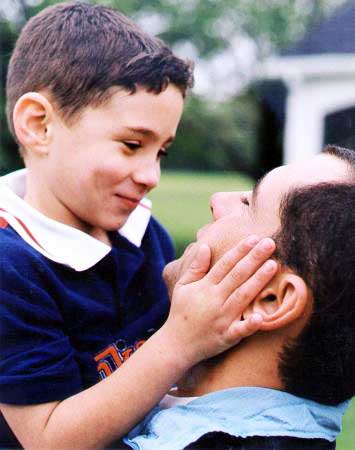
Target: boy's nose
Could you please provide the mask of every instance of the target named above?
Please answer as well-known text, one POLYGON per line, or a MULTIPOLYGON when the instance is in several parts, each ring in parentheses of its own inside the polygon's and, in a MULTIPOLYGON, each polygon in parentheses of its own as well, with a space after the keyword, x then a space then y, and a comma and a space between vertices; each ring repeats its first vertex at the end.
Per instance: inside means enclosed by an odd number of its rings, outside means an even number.
POLYGON ((143 164, 133 172, 133 179, 135 183, 145 186, 146 190, 149 191, 157 186, 160 180, 160 167, 158 163, 154 162, 155 163, 147 163, 143 164))
POLYGON ((238 207, 240 199, 240 192, 219 192, 212 195, 210 199, 210 207, 213 219, 213 220, 217 220, 224 216, 232 213, 236 211, 238 207))

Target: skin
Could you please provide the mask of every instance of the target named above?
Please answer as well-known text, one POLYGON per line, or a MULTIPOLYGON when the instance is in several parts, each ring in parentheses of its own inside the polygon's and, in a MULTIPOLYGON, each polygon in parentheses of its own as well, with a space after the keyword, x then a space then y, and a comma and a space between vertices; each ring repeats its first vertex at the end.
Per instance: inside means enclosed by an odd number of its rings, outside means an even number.
POLYGON ((188 246, 183 256, 167 265, 164 271, 164 278, 171 293, 177 280, 188 266, 196 251, 196 243, 206 243, 210 246, 212 253, 212 264, 218 260, 227 250, 250 234, 254 234, 264 237, 270 237, 275 233, 280 225, 279 216, 280 199, 293 187, 329 181, 346 180, 350 173, 347 164, 336 157, 321 153, 311 160, 279 167, 271 171, 257 182, 253 191, 227 192, 220 192, 213 195, 210 200, 210 207, 212 214, 212 221, 197 232, 196 241, 188 246))
MULTIPOLYGON (((171 311, 165 324, 111 376, 91 387, 64 400, 35 405, 0 405, 1 412, 25 449, 95 449, 105 447, 125 434, 136 425, 186 371, 200 361, 225 350, 260 328, 261 320, 259 315, 251 315, 250 320, 240 321, 242 312, 259 291, 266 285, 275 273, 275 263, 267 271, 264 263, 271 255, 275 247, 271 239, 261 240, 255 236, 241 242, 229 252, 208 272, 211 260, 210 247, 204 244, 197 246, 188 266, 176 284, 171 301, 171 311)), ((124 91, 113 91, 110 100, 101 106, 84 108, 74 121, 66 124, 47 92, 29 92, 18 100, 14 110, 14 125, 17 137, 23 148, 28 172, 26 201, 48 217, 78 229, 110 245, 108 231, 121 227, 131 212, 143 196, 158 184, 160 172, 160 157, 174 137, 183 106, 182 94, 173 84, 157 95, 140 88, 132 95, 124 91)))
POLYGON ((183 97, 178 88, 170 84, 165 91, 156 96, 139 87, 133 95, 123 90, 116 90, 106 103, 97 108, 87 107, 72 125, 68 126, 54 110, 50 104, 45 104, 47 119, 46 137, 50 142, 35 153, 27 152, 25 159, 29 172, 26 201, 48 217, 74 227, 108 243, 107 230, 115 230, 123 226, 129 215, 147 193, 158 185, 160 177, 160 162, 174 138, 183 108, 183 97))
MULTIPOLYGON (((277 275, 248 306, 243 314, 245 318, 254 313, 262 314, 263 322, 260 328, 261 332, 247 338, 238 346, 215 359, 197 365, 180 381, 177 395, 190 396, 201 395, 225 388, 241 386, 260 386, 278 389, 284 389, 278 373, 278 355, 286 341, 297 336, 305 325, 311 311, 312 295, 302 279, 284 267, 279 267, 277 275), (271 294, 275 300, 270 301, 271 294)), ((263 236, 273 236, 280 226, 279 209, 281 197, 294 187, 332 181, 337 182, 349 180, 350 173, 347 164, 338 158, 323 153, 308 161, 280 167, 272 171, 261 180, 251 192, 238 192, 218 193, 213 196, 210 203, 213 221, 197 233, 197 243, 192 245, 180 260, 171 263, 165 268, 164 277, 173 292, 175 280, 184 272, 194 251, 195 245, 208 244, 212 252, 212 260, 217 261, 233 246, 251 232, 263 236)))
POLYGON ((212 249, 216 249, 213 258, 217 259, 231 246, 231 242, 239 242, 251 232, 263 236, 273 236, 280 226, 279 212, 280 202, 283 196, 294 188, 300 186, 325 182, 346 180, 348 169, 347 164, 338 158, 325 154, 321 154, 310 160, 299 163, 282 166, 275 169, 270 172, 256 184, 253 192, 218 193, 213 196, 210 203, 214 222, 201 230, 197 234, 198 242, 208 242, 212 249))

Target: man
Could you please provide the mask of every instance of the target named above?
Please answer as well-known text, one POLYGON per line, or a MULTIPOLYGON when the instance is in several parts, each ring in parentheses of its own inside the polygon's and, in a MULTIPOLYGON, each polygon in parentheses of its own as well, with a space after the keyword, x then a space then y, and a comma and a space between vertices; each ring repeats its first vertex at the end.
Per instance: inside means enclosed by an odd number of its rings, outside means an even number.
POLYGON ((179 384, 177 390, 163 401, 142 426, 133 430, 127 441, 139 449, 224 449, 253 450, 334 449, 336 436, 340 429, 342 415, 349 399, 355 394, 355 304, 353 296, 355 291, 355 152, 328 146, 323 153, 306 162, 277 168, 260 180, 252 192, 215 194, 210 202, 214 221, 198 232, 196 245, 190 246, 181 259, 169 264, 165 271, 165 278, 171 290, 193 257, 197 247, 206 243, 211 247, 214 262, 233 245, 249 233, 273 237, 277 245, 276 259, 279 265, 278 274, 244 311, 244 318, 256 312, 263 316, 261 331, 246 339, 236 347, 220 356, 195 366, 179 384))

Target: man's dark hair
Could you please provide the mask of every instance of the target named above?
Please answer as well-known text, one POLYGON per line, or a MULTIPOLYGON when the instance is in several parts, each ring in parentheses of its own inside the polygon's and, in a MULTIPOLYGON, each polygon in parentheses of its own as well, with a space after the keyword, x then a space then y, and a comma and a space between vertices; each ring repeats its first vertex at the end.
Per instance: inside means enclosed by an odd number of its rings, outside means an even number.
POLYGON ((312 293, 313 301, 311 317, 299 336, 284 347, 280 358, 279 371, 287 392, 327 404, 337 404, 355 395, 355 183, 348 183, 324 183, 295 189, 285 196, 280 207, 281 228, 275 237, 277 248, 276 257, 282 265, 288 267, 304 279, 312 293))
POLYGON ((92 105, 98 106, 109 98, 111 86, 120 86, 134 93, 137 86, 141 86, 154 93, 159 93, 165 89, 170 82, 176 85, 185 96, 186 90, 193 85, 192 64, 175 56, 172 52, 161 40, 146 33, 133 22, 119 12, 103 6, 73 2, 59 4, 47 8, 29 20, 21 32, 10 61, 7 80, 7 114, 10 130, 14 136, 12 118, 13 110, 17 100, 26 92, 43 90, 48 92, 63 117, 68 121, 85 106, 92 105))
POLYGON ((336 146, 334 145, 328 145, 323 149, 323 153, 330 155, 332 155, 340 159, 346 163, 347 163, 349 170, 349 178, 353 180, 355 180, 355 150, 345 148, 336 146))

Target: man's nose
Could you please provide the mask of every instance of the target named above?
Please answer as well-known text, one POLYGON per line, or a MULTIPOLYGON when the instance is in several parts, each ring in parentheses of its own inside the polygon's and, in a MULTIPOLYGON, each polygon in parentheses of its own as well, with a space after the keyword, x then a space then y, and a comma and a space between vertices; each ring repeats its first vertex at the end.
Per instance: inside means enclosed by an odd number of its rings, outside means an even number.
POLYGON ((239 204, 238 201, 240 196, 240 192, 219 192, 212 195, 210 199, 210 206, 213 220, 217 220, 226 215, 236 212, 239 204))

